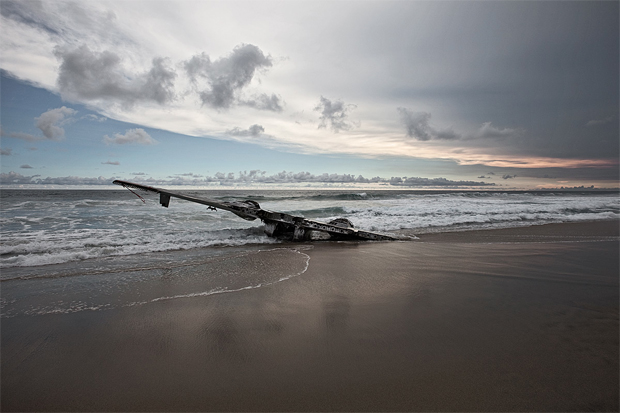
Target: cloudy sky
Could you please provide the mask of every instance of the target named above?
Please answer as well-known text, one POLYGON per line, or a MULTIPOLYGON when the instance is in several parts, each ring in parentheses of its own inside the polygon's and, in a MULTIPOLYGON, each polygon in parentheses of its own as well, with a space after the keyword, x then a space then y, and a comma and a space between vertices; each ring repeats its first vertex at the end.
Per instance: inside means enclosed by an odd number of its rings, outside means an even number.
POLYGON ((0 1, 2 183, 102 183, 114 177, 163 183, 280 181, 293 182, 390 181, 420 186, 441 185, 522 188, 573 186, 618 187, 619 133, 619 3, 615 1, 564 2, 522 1, 511 2, 267 1, 92 1, 84 2, 5 0, 0 1))

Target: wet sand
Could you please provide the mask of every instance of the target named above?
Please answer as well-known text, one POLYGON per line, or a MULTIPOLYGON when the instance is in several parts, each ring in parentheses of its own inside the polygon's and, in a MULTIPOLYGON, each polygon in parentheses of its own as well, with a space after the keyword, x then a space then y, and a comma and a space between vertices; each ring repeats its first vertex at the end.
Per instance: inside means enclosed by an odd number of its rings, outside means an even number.
MULTIPOLYGON (((298 254, 260 255, 262 272, 272 263, 281 269, 283 256, 296 269, 309 258, 307 271, 283 281, 235 292, 153 301, 140 305, 61 314, 18 315, 2 320, 2 411, 521 411, 619 411, 619 264, 618 221, 603 223, 560 225, 478 233, 428 234, 413 242, 292 244, 281 247, 301 248, 298 254)), ((232 259, 225 265, 240 274, 252 274, 256 261, 232 259)), ((142 292, 158 288, 166 296, 166 285, 156 275, 145 279, 142 292)), ((33 287, 39 280, 2 282, 4 300, 7 283, 17 283, 11 294, 33 287)), ((200 265, 175 268, 200 274, 200 265)), ((122 300, 140 302, 141 297, 128 297, 125 291, 122 300)))

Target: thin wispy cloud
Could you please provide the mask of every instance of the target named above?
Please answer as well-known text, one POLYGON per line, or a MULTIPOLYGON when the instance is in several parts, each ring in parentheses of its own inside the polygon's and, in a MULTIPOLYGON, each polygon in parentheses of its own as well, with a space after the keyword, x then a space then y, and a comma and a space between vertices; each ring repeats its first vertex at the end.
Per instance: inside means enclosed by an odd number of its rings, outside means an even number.
POLYGON ((498 128, 492 125, 491 122, 485 122, 477 131, 467 138, 474 139, 503 139, 516 138, 523 135, 526 132, 522 129, 502 128, 498 128))
POLYGON ((81 118, 93 121, 102 122, 106 121, 107 119, 106 117, 94 115, 95 114, 88 114, 84 116, 81 118))
POLYGON ((586 126, 590 127, 602 125, 609 123, 615 120, 617 116, 611 116, 601 119, 599 119, 591 120, 586 123, 586 126))

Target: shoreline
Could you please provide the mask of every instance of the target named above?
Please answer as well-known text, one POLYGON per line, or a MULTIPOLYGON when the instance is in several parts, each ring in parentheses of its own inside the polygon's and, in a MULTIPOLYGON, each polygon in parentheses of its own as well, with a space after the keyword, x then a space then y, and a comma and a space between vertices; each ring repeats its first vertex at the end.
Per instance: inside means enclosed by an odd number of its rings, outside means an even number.
POLYGON ((418 242, 539 242, 570 241, 609 240, 620 237, 620 220, 616 219, 602 220, 576 222, 553 223, 505 228, 424 233, 420 233, 418 242))
POLYGON ((2 284, 2 304, 26 309, 2 320, 1 411, 575 411, 617 411, 619 394, 618 312, 619 308, 619 243, 615 227, 584 223, 542 226, 525 234, 539 238, 535 244, 521 232, 528 228, 486 231, 464 238, 454 235, 428 234, 412 242, 353 242, 287 243, 267 246, 274 251, 219 257, 178 266, 185 254, 180 251, 172 267, 44 280, 13 280, 2 284), (75 304, 66 312, 46 312, 63 300, 75 304), (226 293, 205 294, 223 286, 231 289, 226 293), (30 310, 38 305, 43 311, 40 315, 30 310))

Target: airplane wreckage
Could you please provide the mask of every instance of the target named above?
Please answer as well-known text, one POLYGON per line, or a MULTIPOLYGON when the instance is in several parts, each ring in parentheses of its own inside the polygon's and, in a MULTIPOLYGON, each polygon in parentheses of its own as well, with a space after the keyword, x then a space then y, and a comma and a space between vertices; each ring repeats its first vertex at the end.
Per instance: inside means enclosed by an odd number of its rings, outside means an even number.
POLYGON ((141 196, 135 193, 132 189, 160 194, 160 204, 167 208, 170 202, 170 198, 174 197, 208 206, 208 210, 215 210, 219 209, 228 211, 248 221, 259 219, 265 224, 264 232, 269 236, 283 236, 291 234, 294 241, 310 240, 317 238, 312 234, 317 232, 327 234, 329 239, 342 240, 346 239, 367 240, 396 240, 396 238, 387 235, 355 229, 352 223, 347 218, 338 218, 326 223, 316 221, 293 215, 262 209, 256 201, 251 200, 231 202, 221 202, 209 199, 198 198, 153 187, 115 179, 112 183, 125 187, 145 202, 141 196))

